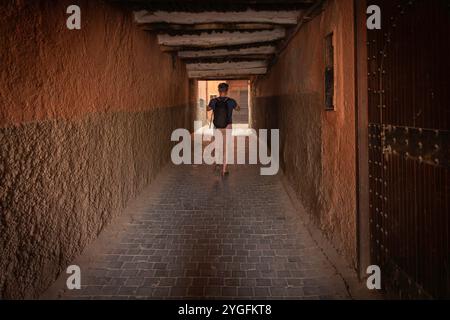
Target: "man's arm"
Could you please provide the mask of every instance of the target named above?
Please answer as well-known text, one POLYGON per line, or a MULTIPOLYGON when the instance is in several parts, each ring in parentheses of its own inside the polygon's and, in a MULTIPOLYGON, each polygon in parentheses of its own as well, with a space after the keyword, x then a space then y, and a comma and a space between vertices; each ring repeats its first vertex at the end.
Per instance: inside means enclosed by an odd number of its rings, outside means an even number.
POLYGON ((210 100, 209 104, 207 106, 206 111, 210 111, 213 110, 212 103, 213 105, 214 99, 213 99, 211 100, 210 100))

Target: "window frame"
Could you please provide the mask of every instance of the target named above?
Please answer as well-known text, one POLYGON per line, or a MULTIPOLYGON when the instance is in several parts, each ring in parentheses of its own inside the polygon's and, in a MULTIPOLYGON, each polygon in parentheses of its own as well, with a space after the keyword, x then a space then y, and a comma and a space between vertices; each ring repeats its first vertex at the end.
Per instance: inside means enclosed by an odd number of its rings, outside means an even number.
POLYGON ((324 99, 325 111, 336 111, 336 103, 335 99, 336 95, 335 76, 336 65, 335 52, 334 36, 334 32, 330 32, 325 35, 324 41, 324 80, 324 99))

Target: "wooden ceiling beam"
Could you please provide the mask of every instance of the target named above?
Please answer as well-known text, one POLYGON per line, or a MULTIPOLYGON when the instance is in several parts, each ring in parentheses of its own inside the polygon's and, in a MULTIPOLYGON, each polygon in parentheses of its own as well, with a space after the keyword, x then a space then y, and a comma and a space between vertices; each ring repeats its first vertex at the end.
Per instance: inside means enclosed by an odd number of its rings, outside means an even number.
POLYGON ((252 10, 240 11, 232 11, 232 10, 225 12, 214 11, 194 12, 173 12, 159 11, 151 12, 146 10, 134 11, 134 19, 138 24, 147 23, 166 23, 186 25, 217 23, 266 23, 286 25, 293 25, 297 24, 301 11, 294 10, 292 11, 256 11, 252 10))
POLYGON ((276 28, 277 24, 263 23, 211 23, 187 25, 178 24, 162 23, 145 23, 139 25, 142 29, 148 31, 152 31, 160 33, 162 32, 181 31, 204 31, 211 30, 209 31, 226 30, 271 30, 276 28))
POLYGON ((273 45, 263 45, 261 46, 250 47, 244 48, 216 49, 200 50, 183 50, 178 52, 178 56, 183 59, 192 58, 206 58, 231 57, 249 55, 270 55, 275 53, 276 47, 273 45))
POLYGON ((200 58, 192 58, 182 59, 184 60, 185 64, 202 63, 214 63, 233 62, 254 61, 268 61, 271 59, 272 55, 244 55, 240 56, 231 57, 227 56, 222 57, 200 58))
POLYGON ((218 70, 210 70, 192 71, 188 71, 188 77, 191 78, 217 77, 233 77, 240 76, 261 75, 267 73, 267 67, 261 68, 247 68, 249 69, 243 68, 236 69, 218 70))
POLYGON ((212 76, 206 77, 197 78, 195 79, 201 81, 204 80, 248 80, 253 76, 251 75, 239 75, 235 76, 228 76, 216 77, 212 76))
POLYGON ((160 47, 163 52, 184 51, 193 51, 214 50, 218 50, 223 49, 230 50, 234 50, 246 48, 250 48, 264 46, 273 46, 277 47, 278 43, 282 40, 274 40, 276 41, 267 42, 251 43, 238 45, 234 45, 230 46, 226 44, 217 45, 209 47, 187 46, 167 46, 161 45, 160 47))
POLYGON ((263 60, 257 60, 255 61, 250 61, 230 62, 208 63, 190 63, 186 64, 186 68, 188 72, 191 71, 218 70, 222 70, 239 69, 262 68, 267 68, 267 61, 263 60))
POLYGON ((301 10, 308 9, 316 0, 246 0, 213 0, 215 1, 209 0, 106 0, 112 3, 134 10, 163 11, 173 12, 174 11, 194 12, 213 11, 225 12, 236 11, 244 11, 249 10, 262 11, 283 10, 287 11, 292 10, 301 10))
POLYGON ((233 32, 229 31, 204 33, 192 35, 192 34, 180 35, 158 34, 158 44, 165 46, 169 46, 180 47, 184 46, 199 47, 206 47, 229 46, 246 44, 270 42, 280 40, 284 37, 286 32, 284 28, 277 28, 273 30, 256 31, 252 32, 244 31, 237 31, 233 32))

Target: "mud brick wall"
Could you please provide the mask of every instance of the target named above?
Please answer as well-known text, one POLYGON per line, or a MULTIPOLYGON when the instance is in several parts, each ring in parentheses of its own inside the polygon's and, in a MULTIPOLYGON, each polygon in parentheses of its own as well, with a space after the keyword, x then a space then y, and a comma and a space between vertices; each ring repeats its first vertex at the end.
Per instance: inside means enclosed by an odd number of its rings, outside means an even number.
POLYGON ((280 128, 280 166, 313 219, 335 245, 347 258, 351 265, 356 266, 356 208, 355 187, 356 179, 355 154, 355 111, 354 72, 353 1, 349 0, 328 1, 324 11, 302 27, 268 74, 252 81, 252 100, 251 123, 254 128, 280 128), (325 111, 324 73, 325 67, 325 38, 330 32, 334 32, 335 82, 335 111, 325 111))
POLYGON ((47 288, 57 276, 110 221, 147 185, 170 158, 170 135, 173 129, 180 127, 190 127, 189 85, 183 63, 160 52, 155 37, 134 26, 131 12, 102 1, 76 1, 81 9, 81 30, 67 30, 66 25, 66 8, 73 3, 69 1, 3 1, 0 5, 0 116, 0 298, 35 298, 47 288))

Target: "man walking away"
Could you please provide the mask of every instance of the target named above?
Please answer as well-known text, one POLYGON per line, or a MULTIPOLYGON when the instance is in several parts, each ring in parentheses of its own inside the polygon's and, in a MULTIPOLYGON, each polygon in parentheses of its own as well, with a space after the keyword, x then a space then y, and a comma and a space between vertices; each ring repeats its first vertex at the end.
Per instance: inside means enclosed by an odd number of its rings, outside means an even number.
POLYGON ((226 148, 227 142, 226 133, 226 129, 232 129, 232 120, 233 110, 239 111, 240 107, 234 99, 228 97, 228 93, 229 85, 226 83, 220 83, 218 87, 219 97, 213 99, 208 103, 207 111, 213 110, 213 123, 215 128, 221 130, 223 138, 223 149, 224 153, 223 160, 222 177, 228 174, 227 168, 226 157, 226 148))

